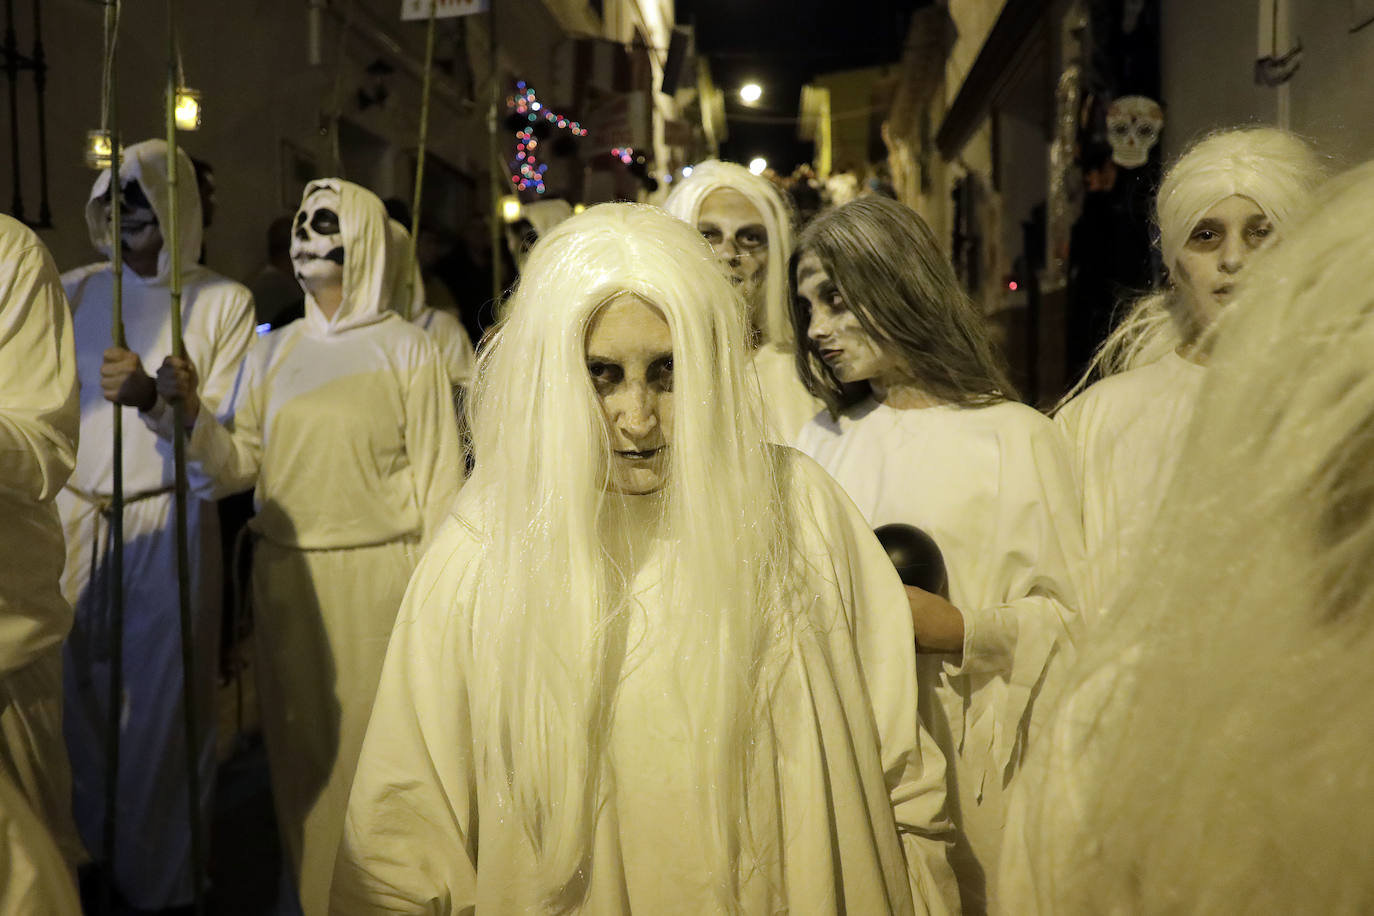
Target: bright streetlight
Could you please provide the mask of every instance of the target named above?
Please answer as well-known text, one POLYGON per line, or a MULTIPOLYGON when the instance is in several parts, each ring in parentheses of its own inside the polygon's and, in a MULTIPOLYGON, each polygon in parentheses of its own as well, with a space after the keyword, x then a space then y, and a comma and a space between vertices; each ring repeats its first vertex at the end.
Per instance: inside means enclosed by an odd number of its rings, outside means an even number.
POLYGON ((755 157, 750 162, 748 167, 751 173, 757 175, 761 175, 767 168, 767 161, 762 157, 755 157))
POLYGON ((739 92, 741 100, 748 104, 752 104, 758 101, 762 95, 762 87, 756 83, 748 83, 741 87, 739 92))

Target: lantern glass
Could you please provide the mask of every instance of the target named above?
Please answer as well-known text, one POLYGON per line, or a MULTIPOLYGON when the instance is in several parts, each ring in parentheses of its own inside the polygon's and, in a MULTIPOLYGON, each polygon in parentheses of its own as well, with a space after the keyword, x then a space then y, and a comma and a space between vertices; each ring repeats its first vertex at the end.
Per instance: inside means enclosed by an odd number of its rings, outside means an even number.
POLYGON ((177 90, 174 108, 174 117, 177 129, 183 131, 195 131, 201 126, 203 109, 202 107, 201 92, 183 87, 177 90))

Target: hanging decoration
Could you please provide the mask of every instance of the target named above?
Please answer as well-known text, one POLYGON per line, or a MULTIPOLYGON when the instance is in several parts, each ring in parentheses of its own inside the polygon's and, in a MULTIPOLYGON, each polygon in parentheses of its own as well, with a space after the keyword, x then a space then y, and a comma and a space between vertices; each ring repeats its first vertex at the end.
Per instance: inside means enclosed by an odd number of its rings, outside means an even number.
POLYGON ((585 137, 588 132, 579 122, 554 111, 540 101, 535 91, 523 80, 516 83, 518 92, 507 98, 507 107, 511 110, 506 123, 515 131, 516 149, 514 158, 510 163, 512 185, 519 190, 533 190, 540 195, 546 192, 544 177, 548 166, 540 161, 537 151, 541 142, 547 138, 554 127, 568 131, 573 137, 585 137))

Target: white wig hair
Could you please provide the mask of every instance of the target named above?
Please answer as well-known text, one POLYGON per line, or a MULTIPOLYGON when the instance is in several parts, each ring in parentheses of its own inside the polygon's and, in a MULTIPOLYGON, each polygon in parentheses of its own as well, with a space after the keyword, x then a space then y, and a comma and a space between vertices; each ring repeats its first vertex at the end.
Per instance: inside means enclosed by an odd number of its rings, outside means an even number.
POLYGON ((761 314, 752 318, 762 333, 764 342, 791 352, 794 342, 788 302, 787 264, 794 246, 793 213, 789 201, 774 183, 738 164, 716 160, 708 160, 694 166, 691 174, 676 183, 664 204, 667 211, 695 228, 705 199, 718 190, 732 190, 741 194, 760 212, 767 235, 769 256, 761 314))
MULTIPOLYGON (((1307 205, 1314 190, 1326 176, 1326 166, 1311 146, 1297 135, 1279 128, 1253 127, 1224 130, 1210 134, 1191 146, 1165 174, 1156 197, 1155 218, 1165 270, 1173 271, 1183 247, 1198 221, 1215 205, 1236 194, 1247 198, 1262 210, 1280 236, 1307 205)), ((1183 344, 1192 342, 1206 329, 1198 327, 1190 309, 1168 290, 1157 290, 1137 300, 1099 350, 1084 376, 1064 400, 1082 390, 1095 374, 1103 377, 1151 363, 1183 344)))
POLYGON ((474 633, 477 733, 491 784, 510 792, 510 807, 523 822, 548 882, 544 892, 552 910, 574 909, 585 892, 628 621, 643 611, 626 592, 631 570, 621 569, 612 542, 632 500, 650 500, 658 532, 673 544, 665 562, 663 585, 684 690, 692 699, 684 713, 697 741, 705 848, 716 853, 714 881, 728 909, 737 897, 742 858, 750 858, 745 789, 754 733, 780 636, 789 631, 790 603, 780 597, 793 556, 774 452, 766 445, 759 393, 746 376, 746 323, 739 297, 696 229, 651 206, 605 203, 563 222, 536 243, 512 297, 480 358, 470 407, 477 462, 462 512, 484 540, 474 633), (608 493, 611 439, 585 362, 590 321, 603 306, 628 295, 657 307, 672 331, 674 416, 666 487, 648 498, 608 493))
POLYGON ((1078 769, 1060 741, 1044 741, 1039 752, 1059 755, 1063 781, 1076 787, 1078 819, 1071 831, 1047 829, 1065 808, 1060 798, 1022 786, 1029 804, 1030 871, 1050 886, 1044 910, 1057 913, 1222 914, 1245 912, 1355 914, 1374 912, 1374 875, 1367 860, 1374 843, 1374 765, 1370 730, 1374 715, 1374 401, 1374 162, 1330 182, 1302 223, 1285 227, 1285 243, 1259 262, 1235 305, 1218 319, 1209 370, 1178 468, 1143 556, 1119 600, 1111 630, 1098 633, 1069 681, 1069 697, 1110 693, 1098 716, 1070 716, 1063 705, 1050 733, 1061 738, 1076 720, 1093 766, 1078 769))

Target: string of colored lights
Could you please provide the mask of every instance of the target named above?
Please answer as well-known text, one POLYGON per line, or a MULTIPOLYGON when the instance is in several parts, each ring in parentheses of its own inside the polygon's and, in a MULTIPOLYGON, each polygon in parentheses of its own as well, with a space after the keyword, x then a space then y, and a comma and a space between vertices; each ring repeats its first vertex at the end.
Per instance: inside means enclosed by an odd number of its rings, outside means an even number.
POLYGON ((536 152, 540 142, 535 135, 535 129, 541 119, 560 129, 567 129, 573 136, 584 137, 588 132, 578 122, 556 112, 544 105, 538 98, 533 88, 524 81, 518 81, 516 85, 518 92, 507 98, 507 106, 518 116, 525 116, 529 123, 516 132, 516 155, 510 163, 512 185, 519 190, 534 189, 539 195, 546 192, 544 177, 548 167, 546 163, 541 163, 536 152))

